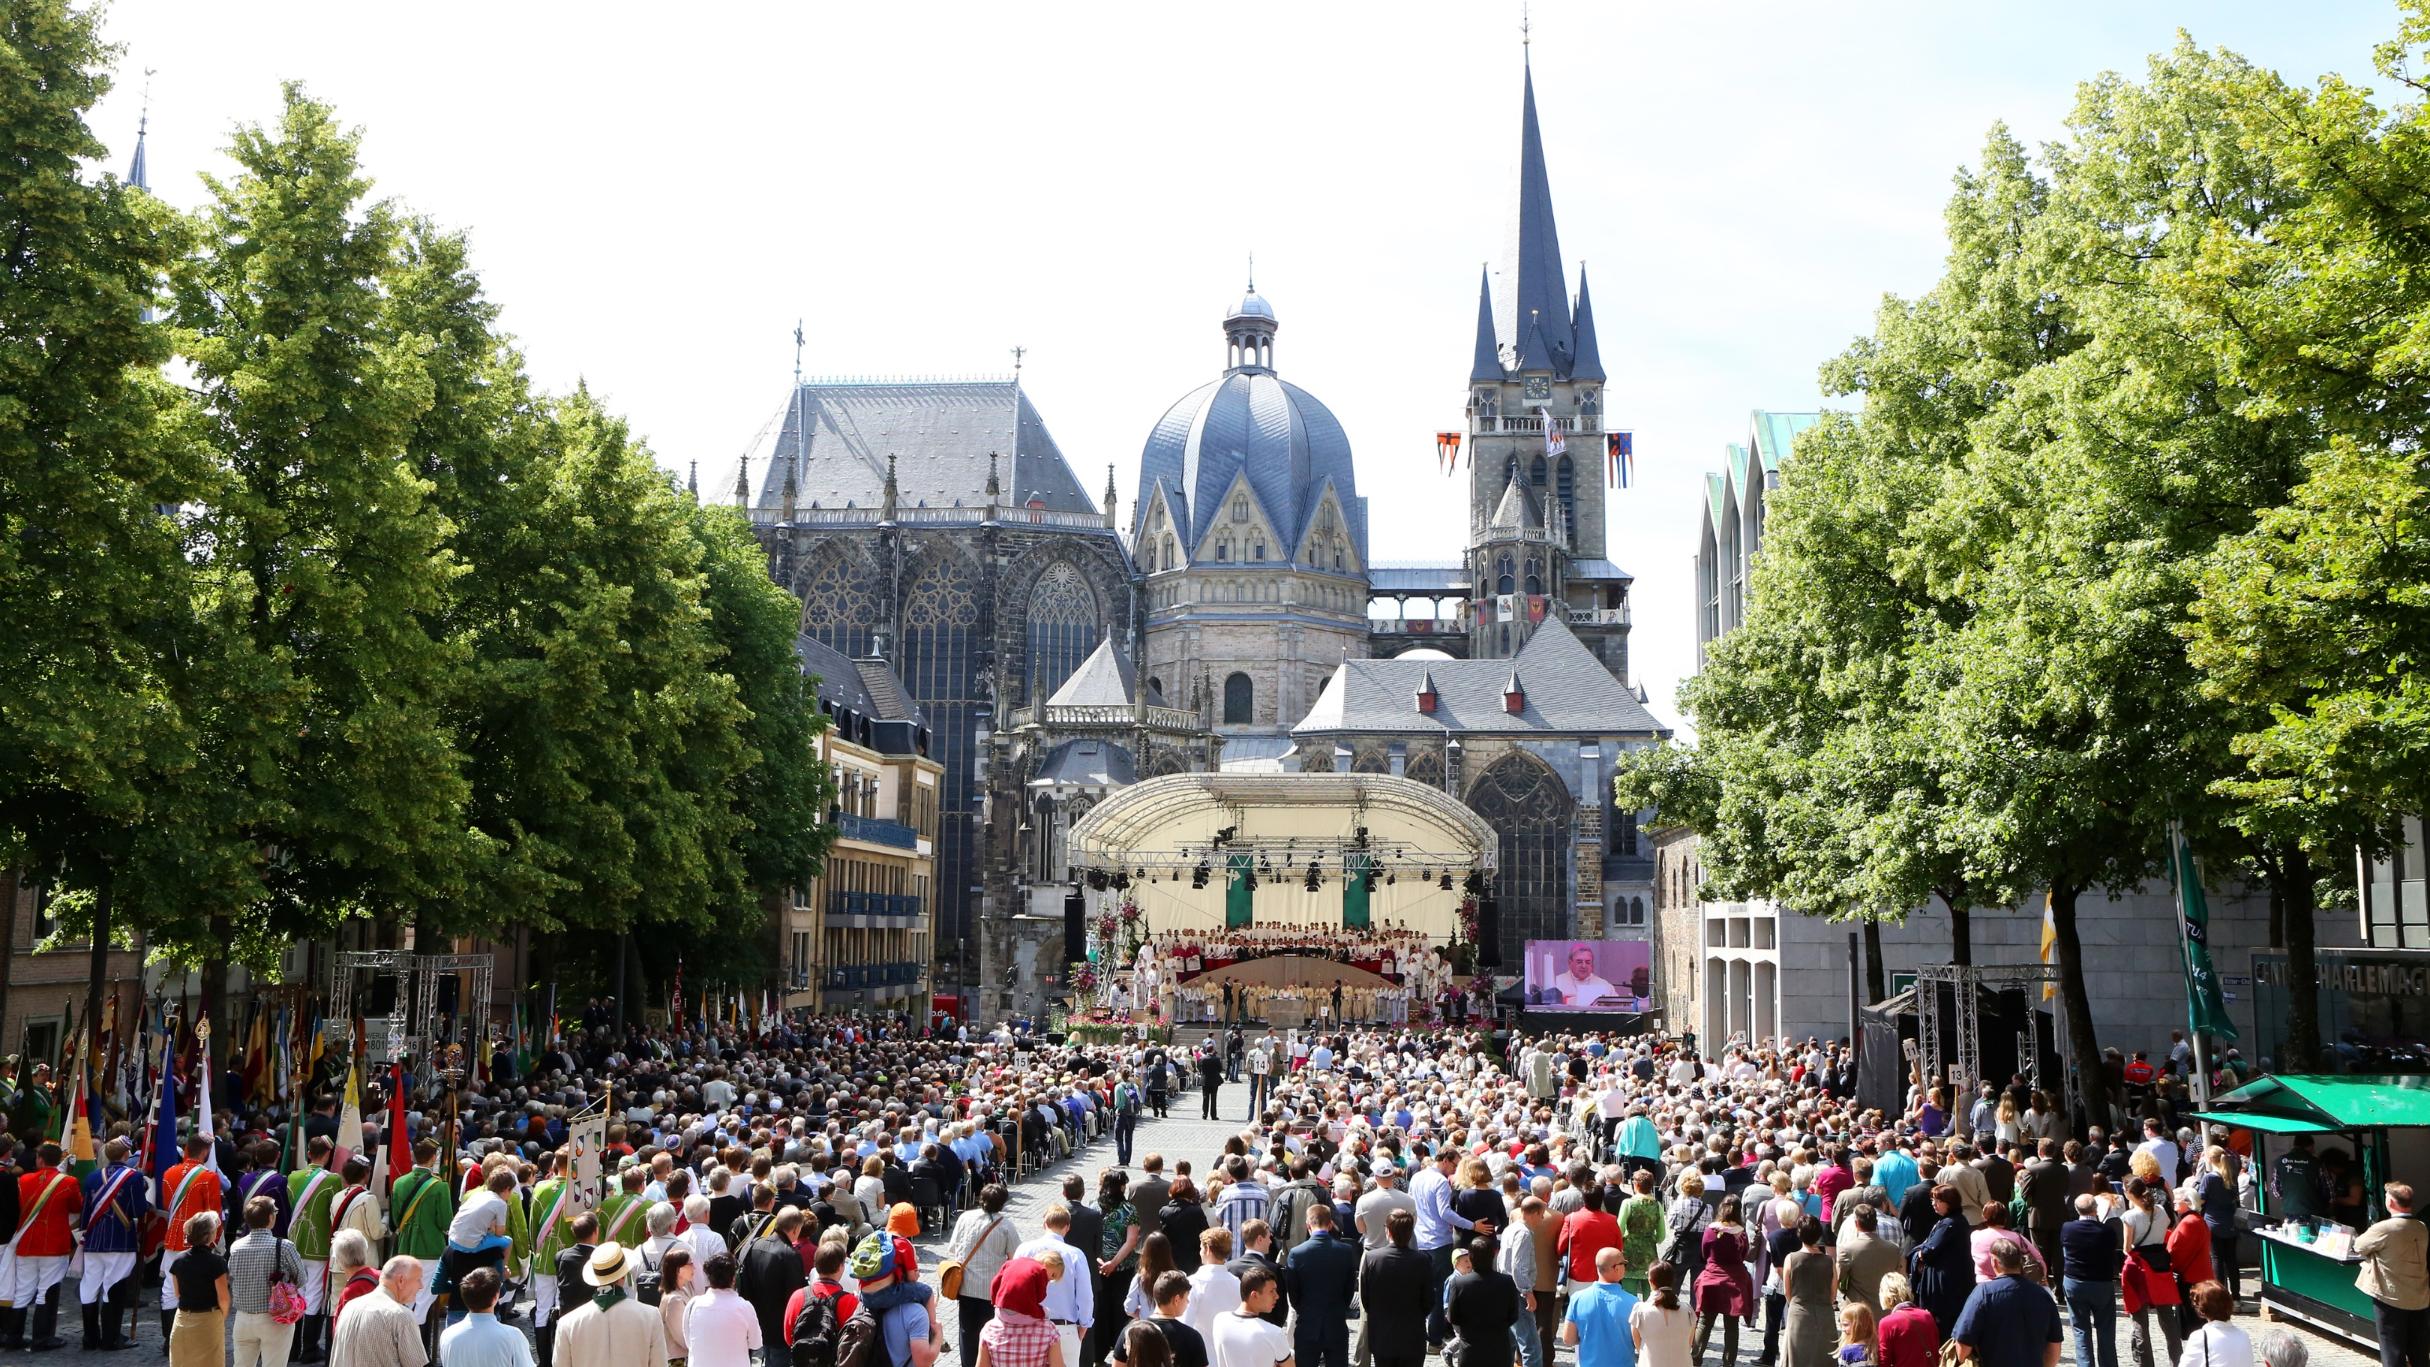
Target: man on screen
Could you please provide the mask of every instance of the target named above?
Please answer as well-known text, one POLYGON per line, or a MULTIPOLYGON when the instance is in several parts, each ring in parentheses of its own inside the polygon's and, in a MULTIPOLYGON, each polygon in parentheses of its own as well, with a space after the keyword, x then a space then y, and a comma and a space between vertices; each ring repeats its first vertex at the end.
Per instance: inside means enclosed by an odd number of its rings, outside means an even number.
POLYGON ((1597 973, 1593 946, 1585 943, 1574 944, 1569 954, 1567 970, 1553 978, 1552 988, 1559 996, 1562 1005, 1574 1007, 1592 1007, 1604 996, 1617 995, 1617 989, 1597 973))

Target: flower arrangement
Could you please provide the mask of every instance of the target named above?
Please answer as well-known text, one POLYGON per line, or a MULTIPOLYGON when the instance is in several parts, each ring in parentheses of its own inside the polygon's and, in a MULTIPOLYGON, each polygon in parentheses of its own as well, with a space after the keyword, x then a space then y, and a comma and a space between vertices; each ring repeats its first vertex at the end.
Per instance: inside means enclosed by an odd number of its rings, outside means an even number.
POLYGON ((1072 962, 1067 969, 1066 982, 1076 999, 1085 999, 1092 997, 1098 985, 1098 976, 1095 966, 1083 960, 1072 962))

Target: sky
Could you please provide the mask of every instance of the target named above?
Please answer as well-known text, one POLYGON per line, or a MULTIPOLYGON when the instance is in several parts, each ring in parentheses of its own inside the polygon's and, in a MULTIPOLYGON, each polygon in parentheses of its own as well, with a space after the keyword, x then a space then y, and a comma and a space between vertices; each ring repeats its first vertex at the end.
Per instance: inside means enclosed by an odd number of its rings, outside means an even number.
MULTIPOLYGON (((1220 320, 1242 290, 1248 256, 1279 318, 1276 369, 1331 407, 1352 439, 1376 562, 1455 558, 1466 537, 1463 488, 1438 475, 1433 433, 1460 425, 1481 261, 1499 263, 1514 217, 1522 67, 1520 0, 1183 4, 464 4, 430 0, 410 6, 115 0, 104 28, 125 54, 94 125, 123 171, 149 68, 153 188, 177 205, 199 206, 236 125, 275 118, 282 81, 297 80, 357 129, 377 193, 470 236, 476 267, 545 389, 587 384, 629 418, 666 467, 723 493, 787 400, 798 319, 810 376, 1003 376, 1024 347, 1023 382, 1087 490, 1101 490, 1111 464, 1127 519, 1141 445, 1160 414, 1223 367, 1220 320)), ((1531 59, 1564 255, 1591 266, 1611 424, 1634 429, 1637 485, 1614 496, 1608 554, 1634 575, 1633 670, 1664 717, 1692 660, 1692 560, 1703 479, 1755 410, 1819 407, 1816 366, 1864 331, 1883 295, 1919 293, 1938 276, 1950 180, 2000 120, 2033 145, 2062 135, 2077 83, 2110 69, 2134 74, 2181 29, 2307 82, 2331 70, 2368 83, 2371 47, 2397 26, 2384 1, 1859 0, 1852 4, 1533 0, 1531 59)))

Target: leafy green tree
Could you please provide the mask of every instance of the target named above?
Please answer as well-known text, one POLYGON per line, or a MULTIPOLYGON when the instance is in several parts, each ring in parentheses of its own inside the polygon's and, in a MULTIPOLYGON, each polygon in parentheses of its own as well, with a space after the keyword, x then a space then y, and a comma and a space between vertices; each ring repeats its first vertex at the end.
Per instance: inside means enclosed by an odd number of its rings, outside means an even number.
POLYGON ((154 941, 177 959, 270 958, 290 939, 326 933, 347 915, 406 912, 461 890, 468 856, 461 761, 441 710, 460 649, 433 629, 460 568, 446 551, 447 525, 405 457, 408 436, 433 399, 420 340, 388 328, 382 290, 399 242, 394 210, 368 199, 353 136, 292 84, 275 127, 240 127, 231 150, 238 176, 210 183, 201 250, 177 272, 172 319, 191 367, 201 428, 222 476, 193 516, 194 610, 210 648, 194 665, 206 795, 185 818, 254 855, 205 889, 163 880, 146 909, 154 941))
MULTIPOLYGON (((136 831, 159 818, 165 794, 195 762, 196 733, 175 673, 188 577, 176 505, 208 490, 211 476, 174 387, 160 374, 171 354, 166 330, 146 317, 187 238, 184 222, 156 199, 82 166, 104 154, 86 119, 109 83, 97 12, 47 0, 24 0, 0 15, 0 239, 0 622, 0 865, 21 867, 60 894, 57 905, 94 946, 86 1015, 97 1010, 121 883, 136 831)), ((201 865, 208 856, 190 843, 181 854, 201 865)))

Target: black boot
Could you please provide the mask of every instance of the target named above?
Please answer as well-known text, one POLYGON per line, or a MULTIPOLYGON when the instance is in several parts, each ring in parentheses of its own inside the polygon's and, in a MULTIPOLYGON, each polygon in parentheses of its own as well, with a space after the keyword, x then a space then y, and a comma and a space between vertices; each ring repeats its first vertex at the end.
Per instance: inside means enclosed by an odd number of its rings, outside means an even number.
POLYGON ((326 1322, 325 1316, 313 1315, 303 1319, 299 1338, 300 1354, 295 1360, 303 1364, 317 1364, 323 1362, 322 1335, 326 1322))
POLYGON ((26 1347, 25 1329, 26 1312, 14 1306, 0 1307, 0 1351, 23 1351, 26 1347))
POLYGON ((32 1342, 28 1345, 31 1351, 51 1351, 64 1346, 65 1341, 56 1332, 62 1287, 55 1286, 38 1304, 32 1314, 32 1342))
POLYGON ((174 1309, 163 1309, 159 1311, 162 1333, 162 1351, 164 1356, 168 1350, 168 1342, 172 1334, 176 1312, 174 1309))
POLYGON ((102 1304, 96 1302, 81 1304, 82 1326, 82 1336, 79 1350, 88 1352, 98 1350, 101 1345, 102 1338, 100 1322, 102 1304))
POLYGON ((122 1350, 132 1345, 125 1335, 127 1324, 125 1314, 131 1307, 131 1297, 121 1294, 130 1289, 131 1279, 113 1287, 110 1295, 102 1307, 101 1324, 103 1332, 101 1346, 103 1351, 122 1350))
POLYGON ((556 1328, 553 1323, 534 1330, 535 1352, 535 1367, 553 1367, 553 1342, 556 1328))

